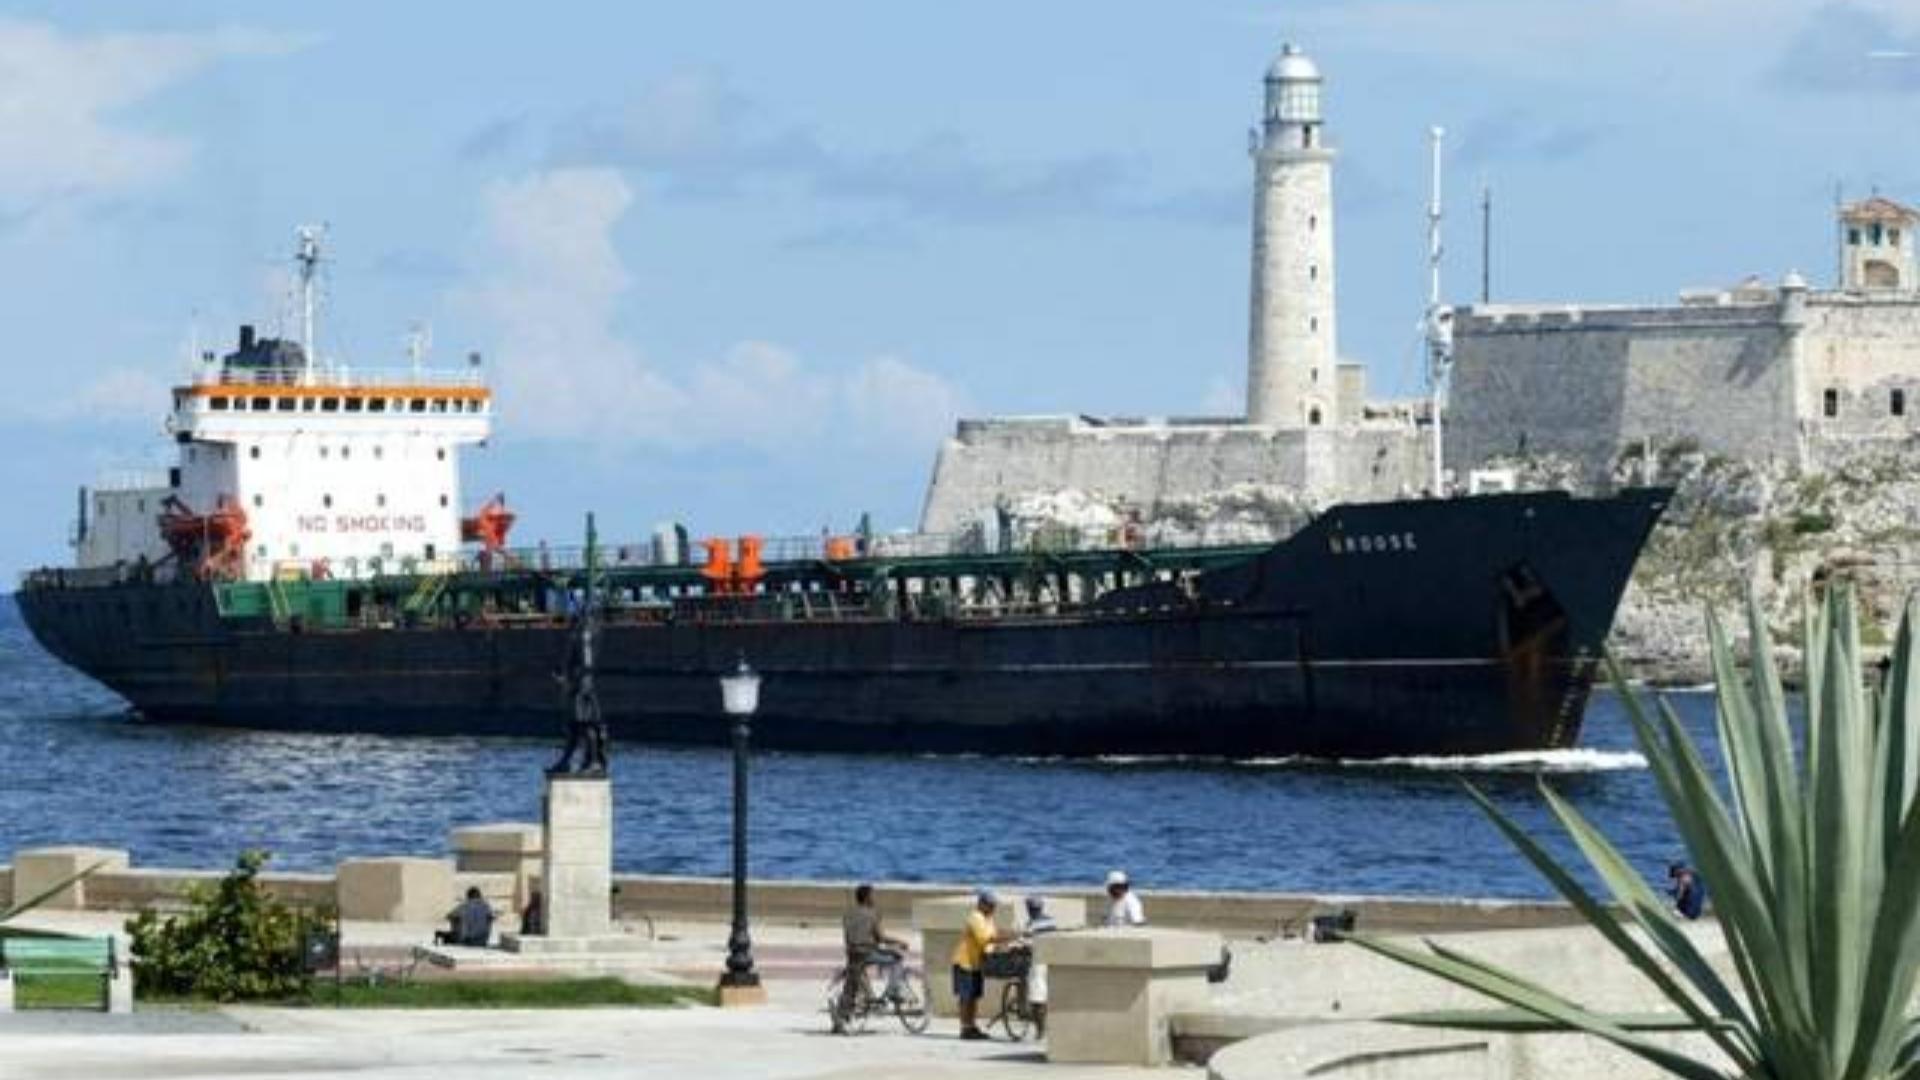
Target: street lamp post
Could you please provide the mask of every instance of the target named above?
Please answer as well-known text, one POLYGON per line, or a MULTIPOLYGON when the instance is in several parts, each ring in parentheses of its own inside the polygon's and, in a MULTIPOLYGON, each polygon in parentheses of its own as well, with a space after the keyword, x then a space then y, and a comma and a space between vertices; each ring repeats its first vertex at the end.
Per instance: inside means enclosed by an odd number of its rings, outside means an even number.
POLYGON ((732 859, 732 927, 728 942, 728 956, 719 983, 722 1004, 747 1004, 765 1001, 765 993, 754 965, 747 916, 748 755, 751 718, 758 708, 760 679, 742 658, 733 672, 719 678, 723 707, 731 722, 733 776, 732 859))

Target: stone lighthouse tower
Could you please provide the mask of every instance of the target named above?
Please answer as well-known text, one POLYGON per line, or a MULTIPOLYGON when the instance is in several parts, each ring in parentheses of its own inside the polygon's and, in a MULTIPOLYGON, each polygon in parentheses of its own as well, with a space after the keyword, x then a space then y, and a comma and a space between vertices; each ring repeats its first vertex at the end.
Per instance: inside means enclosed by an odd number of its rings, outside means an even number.
POLYGON ((1248 422, 1287 429, 1316 426, 1334 422, 1336 358, 1332 178, 1333 151, 1325 145, 1321 106, 1322 77, 1316 64, 1293 44, 1286 44, 1265 75, 1264 123, 1252 139, 1251 153, 1255 164, 1249 359, 1248 422))

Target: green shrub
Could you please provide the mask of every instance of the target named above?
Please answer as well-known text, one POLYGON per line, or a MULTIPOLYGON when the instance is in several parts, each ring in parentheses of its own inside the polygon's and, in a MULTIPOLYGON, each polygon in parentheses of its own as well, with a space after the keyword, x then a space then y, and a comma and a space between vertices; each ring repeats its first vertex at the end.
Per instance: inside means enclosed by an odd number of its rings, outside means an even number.
POLYGON ((149 911, 128 922, 137 990, 141 993, 202 998, 221 1002, 284 997, 300 992, 304 981, 300 943, 301 920, 294 911, 267 894, 257 876, 270 855, 259 850, 241 853, 233 870, 215 884, 194 886, 188 890, 188 911, 162 919, 149 911))
POLYGON ((1831 531, 1835 523, 1832 515, 1821 512, 1801 512, 1794 517, 1792 527, 1794 532, 1799 535, 1814 535, 1831 531))

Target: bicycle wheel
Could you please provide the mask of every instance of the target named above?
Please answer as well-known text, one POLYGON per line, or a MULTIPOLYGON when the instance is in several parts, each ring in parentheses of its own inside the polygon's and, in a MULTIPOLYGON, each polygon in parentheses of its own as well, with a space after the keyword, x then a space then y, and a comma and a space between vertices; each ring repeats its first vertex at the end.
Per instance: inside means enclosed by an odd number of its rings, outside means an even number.
POLYGON ((999 1019, 1008 1037, 1015 1042, 1023 1041, 1031 1031, 1031 1015, 1026 998, 1026 984, 1024 979, 1016 979, 1006 983, 1003 989, 999 1019))
POLYGON ((845 1014, 841 1014, 844 981, 848 973, 843 969, 835 974, 827 986, 826 1008, 831 1022, 837 1021, 837 1026, 850 1033, 859 1033, 866 1029, 872 1009, 871 1000, 863 986, 857 986, 849 1008, 845 1014))
POLYGON ((901 970, 898 975, 897 996, 893 1003, 896 1016, 907 1031, 914 1034, 925 1033, 930 1021, 927 986, 924 978, 920 972, 913 970, 901 970))

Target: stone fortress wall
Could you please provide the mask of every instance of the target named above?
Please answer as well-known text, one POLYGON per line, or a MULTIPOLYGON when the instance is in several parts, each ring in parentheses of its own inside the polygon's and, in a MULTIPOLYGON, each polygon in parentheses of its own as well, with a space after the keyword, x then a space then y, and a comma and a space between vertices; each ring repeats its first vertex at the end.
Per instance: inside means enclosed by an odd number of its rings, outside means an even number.
POLYGON ((1248 484, 1281 486, 1322 502, 1390 499, 1420 490, 1428 471, 1428 444, 1403 423, 1347 424, 1288 429, 1251 425, 1239 420, 1126 420, 1059 416, 962 421, 939 453, 920 525, 928 532, 954 532, 991 517, 994 507, 1006 498, 1071 489, 1084 492, 1105 503, 1122 505, 1151 520, 1160 504, 1181 497, 1248 484))
POLYGON ((1778 289, 1749 286, 1660 308, 1491 305, 1458 309, 1454 322, 1454 365, 1446 457, 1456 476, 1500 456, 1552 455, 1568 459, 1598 477, 1644 443, 1662 447, 1689 441, 1710 454, 1756 462, 1782 462, 1813 469, 1835 453, 1852 453, 1863 442, 1908 439, 1920 425, 1920 294, 1839 290, 1810 292, 1792 281, 1778 289))

